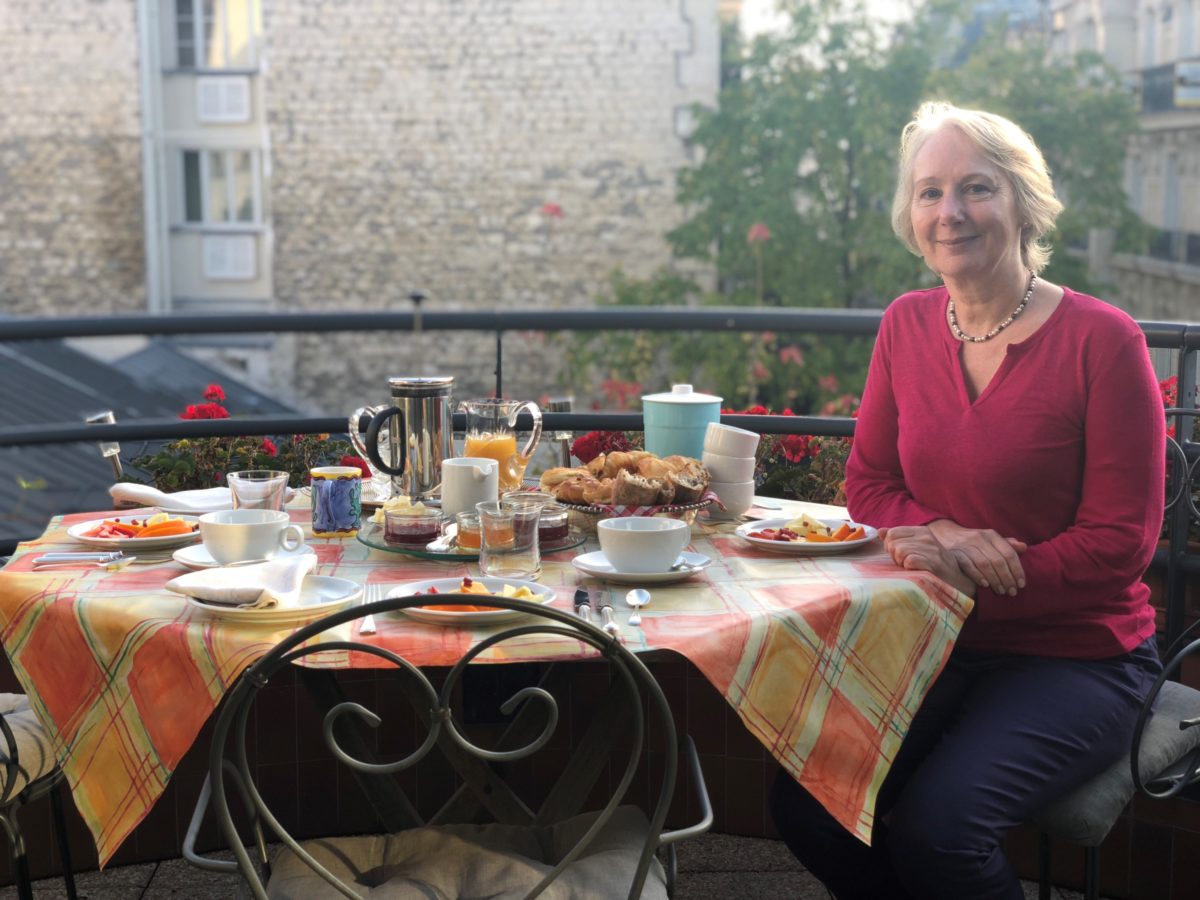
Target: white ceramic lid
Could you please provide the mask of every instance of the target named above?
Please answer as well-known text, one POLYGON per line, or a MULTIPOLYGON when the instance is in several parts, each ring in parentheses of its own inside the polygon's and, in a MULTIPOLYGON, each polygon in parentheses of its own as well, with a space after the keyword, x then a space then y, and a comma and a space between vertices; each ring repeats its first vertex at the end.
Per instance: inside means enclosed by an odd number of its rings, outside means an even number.
POLYGON ((706 404, 722 402, 723 398, 717 396, 695 392, 691 384, 675 384, 670 392, 642 396, 641 401, 646 402, 654 402, 678 404, 706 404))

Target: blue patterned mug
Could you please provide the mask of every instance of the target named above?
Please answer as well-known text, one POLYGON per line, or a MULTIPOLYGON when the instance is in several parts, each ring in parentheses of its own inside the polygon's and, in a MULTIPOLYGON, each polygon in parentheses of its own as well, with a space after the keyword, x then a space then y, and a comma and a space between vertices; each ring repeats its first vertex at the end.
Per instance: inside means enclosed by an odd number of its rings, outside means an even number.
POLYGON ((331 466, 311 468, 312 520, 312 532, 315 537, 350 537, 356 534, 360 524, 362 475, 361 470, 355 467, 331 466))

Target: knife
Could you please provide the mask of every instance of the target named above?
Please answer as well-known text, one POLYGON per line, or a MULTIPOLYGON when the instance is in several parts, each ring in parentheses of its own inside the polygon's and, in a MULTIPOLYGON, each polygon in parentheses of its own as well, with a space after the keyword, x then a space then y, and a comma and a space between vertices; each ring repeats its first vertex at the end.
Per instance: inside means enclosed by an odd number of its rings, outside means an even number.
POLYGON ((591 625, 591 613, 590 596, 588 590, 584 588, 580 588, 575 591, 574 600, 575 610, 578 616, 591 625))
POLYGON ((80 561, 90 561, 99 562, 115 560, 120 558, 124 555, 123 551, 112 551, 110 552, 51 552, 40 555, 34 559, 35 564, 42 563, 80 561))

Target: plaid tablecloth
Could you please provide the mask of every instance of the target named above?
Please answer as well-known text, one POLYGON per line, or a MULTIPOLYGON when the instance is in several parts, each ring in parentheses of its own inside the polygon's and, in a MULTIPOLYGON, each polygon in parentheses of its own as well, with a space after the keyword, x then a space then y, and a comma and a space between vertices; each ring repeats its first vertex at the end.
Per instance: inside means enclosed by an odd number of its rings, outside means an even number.
MULTIPOLYGON (((750 731, 850 830, 869 841, 876 793, 919 705, 949 654, 972 602, 929 575, 899 570, 877 544, 843 555, 803 558, 762 552, 732 535, 733 525, 694 525, 691 549, 714 558, 708 570, 683 582, 655 587, 640 630, 626 625, 624 604, 615 601, 623 638, 633 650, 671 649, 687 657, 726 698, 750 731)), ((162 587, 182 569, 174 563, 109 572, 91 566, 32 573, 32 557, 49 550, 78 549, 65 528, 104 513, 57 517, 40 539, 22 545, 0 575, 0 636, 11 663, 52 740, 79 809, 94 838, 103 865, 153 806, 204 723, 240 672, 278 641, 281 633, 213 618, 162 587)), ((473 564, 429 561, 370 548, 355 540, 314 540, 319 574, 385 584, 472 574, 473 564)), ((400 616, 381 620, 373 641, 401 653, 418 665, 453 664, 479 635, 469 630, 421 624, 400 616)), ((602 584, 582 577, 569 562, 576 553, 598 548, 593 539, 583 547, 544 558, 541 582, 557 591, 556 604, 568 609, 576 586, 602 584)), ((578 642, 533 640, 494 648, 482 661, 568 659, 586 654, 578 642)), ((291 517, 307 527, 309 511, 297 509, 291 517)), ((615 599, 627 589, 613 585, 615 599)))

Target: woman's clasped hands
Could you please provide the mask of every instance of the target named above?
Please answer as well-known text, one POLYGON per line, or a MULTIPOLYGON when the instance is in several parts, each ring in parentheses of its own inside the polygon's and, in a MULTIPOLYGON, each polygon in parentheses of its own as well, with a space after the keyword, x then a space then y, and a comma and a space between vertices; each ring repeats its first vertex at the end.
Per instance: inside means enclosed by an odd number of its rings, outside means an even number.
POLYGON ((993 530, 965 528, 945 518, 923 526, 901 526, 880 530, 886 549, 897 564, 907 569, 929 571, 967 595, 974 596, 978 587, 990 588, 997 593, 1013 596, 1025 586, 1025 574, 1019 556, 1028 546, 1018 539, 1003 537, 993 530))

